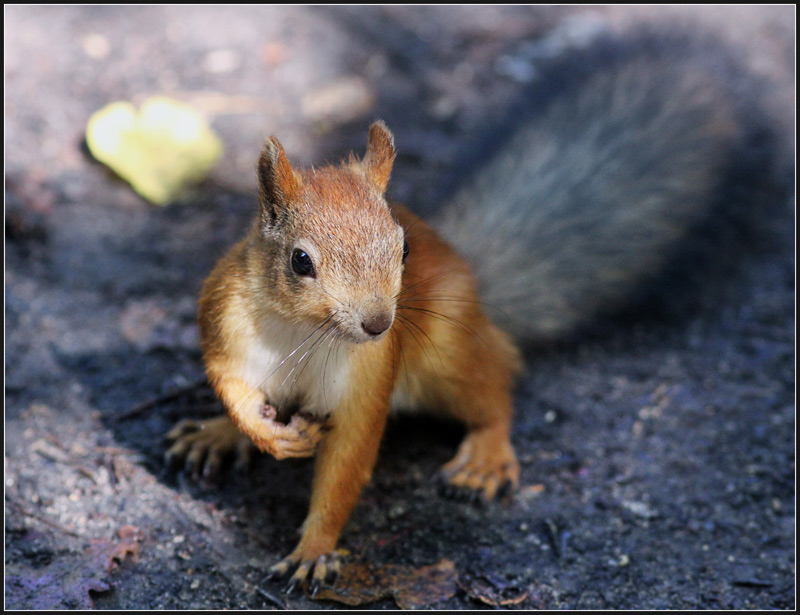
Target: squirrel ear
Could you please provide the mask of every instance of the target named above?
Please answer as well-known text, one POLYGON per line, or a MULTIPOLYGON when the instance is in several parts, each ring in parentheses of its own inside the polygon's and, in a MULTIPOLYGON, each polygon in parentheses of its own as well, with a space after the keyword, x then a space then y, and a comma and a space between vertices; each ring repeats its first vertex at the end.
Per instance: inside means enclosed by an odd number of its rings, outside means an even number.
POLYGON ((263 212, 270 224, 274 224, 277 218, 277 210, 284 207, 297 196, 303 186, 300 176, 293 170, 279 141, 273 136, 265 141, 258 163, 257 171, 259 188, 259 199, 263 212))
POLYGON ((367 179, 383 194, 387 187, 395 157, 394 138, 384 122, 379 120, 370 125, 367 150, 362 163, 367 179))

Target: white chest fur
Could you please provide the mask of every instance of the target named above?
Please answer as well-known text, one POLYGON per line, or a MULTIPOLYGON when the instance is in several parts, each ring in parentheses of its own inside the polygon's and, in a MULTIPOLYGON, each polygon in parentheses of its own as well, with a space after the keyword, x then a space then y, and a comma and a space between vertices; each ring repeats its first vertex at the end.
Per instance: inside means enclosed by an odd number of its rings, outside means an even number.
POLYGON ((268 402, 280 410, 290 406, 299 405, 304 412, 325 415, 333 412, 346 392, 350 353, 347 344, 336 341, 334 332, 323 328, 317 331, 298 328, 282 319, 263 321, 248 350, 244 363, 240 366, 242 378, 266 394, 268 402))

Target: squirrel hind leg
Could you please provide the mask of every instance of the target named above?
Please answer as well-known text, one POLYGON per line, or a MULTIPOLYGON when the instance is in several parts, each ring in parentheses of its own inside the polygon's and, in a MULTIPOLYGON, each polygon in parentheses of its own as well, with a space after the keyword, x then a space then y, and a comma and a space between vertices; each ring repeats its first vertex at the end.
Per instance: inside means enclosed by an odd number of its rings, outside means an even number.
POLYGON ((171 470, 178 470, 181 466, 196 479, 214 480, 218 478, 226 461, 232 457, 236 470, 242 471, 250 469, 256 448, 249 438, 238 430, 227 415, 207 420, 185 420, 180 422, 166 434, 164 439, 172 443, 164 456, 165 462, 171 470))

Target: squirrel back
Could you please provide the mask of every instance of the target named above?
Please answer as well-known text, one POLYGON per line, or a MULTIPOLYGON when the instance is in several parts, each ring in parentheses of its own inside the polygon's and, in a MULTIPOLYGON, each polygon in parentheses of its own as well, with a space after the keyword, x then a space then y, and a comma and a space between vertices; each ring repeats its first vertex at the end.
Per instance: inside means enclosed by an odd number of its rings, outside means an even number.
POLYGON ((433 224, 472 266, 480 283, 480 295, 496 323, 519 339, 544 341, 568 334, 602 315, 623 307, 675 264, 681 253, 685 261, 715 228, 760 208, 776 181, 772 168, 772 137, 757 97, 759 88, 721 44, 686 33, 641 30, 626 37, 601 36, 585 48, 574 50, 543 69, 523 110, 524 122, 516 118, 513 134, 494 155, 483 153, 484 162, 467 185, 461 187, 433 224))

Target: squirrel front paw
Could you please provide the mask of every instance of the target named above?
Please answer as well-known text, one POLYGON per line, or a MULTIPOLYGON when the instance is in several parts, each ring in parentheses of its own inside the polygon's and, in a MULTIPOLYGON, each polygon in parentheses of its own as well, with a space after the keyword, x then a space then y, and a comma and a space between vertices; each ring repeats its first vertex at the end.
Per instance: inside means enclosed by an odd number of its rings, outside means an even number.
POLYGON ((320 441, 326 430, 326 419, 301 413, 295 414, 287 424, 280 423, 276 419, 277 413, 272 406, 264 405, 261 411, 261 422, 256 429, 248 432, 256 446, 263 452, 267 452, 277 459, 309 457, 313 456, 320 441))

